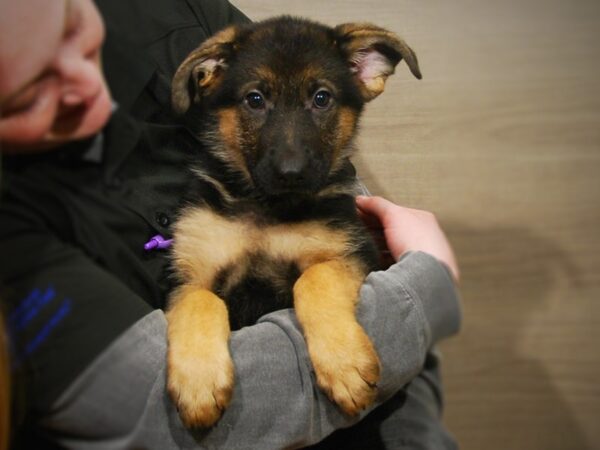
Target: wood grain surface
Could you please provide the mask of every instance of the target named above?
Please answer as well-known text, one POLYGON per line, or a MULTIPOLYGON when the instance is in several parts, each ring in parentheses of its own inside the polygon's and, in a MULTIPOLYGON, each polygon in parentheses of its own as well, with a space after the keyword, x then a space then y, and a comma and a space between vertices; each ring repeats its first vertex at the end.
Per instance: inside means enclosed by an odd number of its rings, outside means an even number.
POLYGON ((359 156, 354 160, 370 190, 405 205, 434 211, 448 234, 461 263, 464 325, 460 335, 443 343, 446 402, 445 421, 464 449, 584 450, 600 448, 600 218, 600 2, 592 0, 508 0, 503 2, 466 0, 418 2, 411 0, 332 0, 328 1, 232 0, 247 15, 255 20, 284 13, 306 16, 332 25, 349 21, 370 21, 400 33, 418 54, 424 79, 417 82, 402 62, 383 95, 368 106, 362 125, 359 156))

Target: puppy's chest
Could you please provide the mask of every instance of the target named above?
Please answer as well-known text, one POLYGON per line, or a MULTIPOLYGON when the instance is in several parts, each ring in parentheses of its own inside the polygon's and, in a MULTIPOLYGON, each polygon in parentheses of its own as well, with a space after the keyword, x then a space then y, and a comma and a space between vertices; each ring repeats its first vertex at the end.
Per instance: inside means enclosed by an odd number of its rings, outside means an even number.
POLYGON ((312 264, 349 254, 351 246, 351 238, 345 230, 334 229, 319 220, 289 223, 265 224, 250 215, 238 217, 226 217, 206 208, 190 208, 184 213, 175 226, 173 255, 175 268, 186 283, 192 283, 207 289, 213 289, 216 282, 223 283, 222 276, 225 270, 234 278, 238 278, 247 272, 264 272, 265 276, 274 275, 278 266, 287 272, 290 265, 295 265, 300 273, 312 264))

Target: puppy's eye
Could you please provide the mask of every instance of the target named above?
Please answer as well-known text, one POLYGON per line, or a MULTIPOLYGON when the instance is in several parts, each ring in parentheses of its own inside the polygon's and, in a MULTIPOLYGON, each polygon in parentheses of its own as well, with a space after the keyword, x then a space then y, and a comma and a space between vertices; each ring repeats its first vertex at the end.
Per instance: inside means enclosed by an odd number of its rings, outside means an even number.
POLYGON ((246 95, 245 100, 249 107, 252 109, 260 110, 266 108, 266 103, 264 98, 262 94, 256 91, 252 91, 246 95))
POLYGON ((321 89, 315 94, 313 100, 313 104, 316 108, 320 109, 324 109, 328 107, 331 103, 332 97, 330 93, 328 91, 321 89))

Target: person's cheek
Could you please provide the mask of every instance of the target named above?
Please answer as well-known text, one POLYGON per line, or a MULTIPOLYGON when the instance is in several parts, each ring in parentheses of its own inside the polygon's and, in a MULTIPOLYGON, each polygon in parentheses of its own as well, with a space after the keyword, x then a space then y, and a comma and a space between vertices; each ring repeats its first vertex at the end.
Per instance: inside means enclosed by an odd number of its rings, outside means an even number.
POLYGON ((80 2, 80 6, 82 10, 81 15, 80 33, 75 40, 75 44, 82 53, 82 54, 91 59, 99 52, 103 44, 105 37, 105 27, 99 12, 93 3, 88 0, 80 2))
POLYGON ((2 145, 4 151, 10 148, 17 152, 21 147, 25 151, 27 146, 38 144, 50 130, 56 118, 59 99, 59 91, 56 79, 51 79, 46 81, 38 96, 33 104, 25 110, 15 112, 0 119, 0 142, 7 145, 2 145))

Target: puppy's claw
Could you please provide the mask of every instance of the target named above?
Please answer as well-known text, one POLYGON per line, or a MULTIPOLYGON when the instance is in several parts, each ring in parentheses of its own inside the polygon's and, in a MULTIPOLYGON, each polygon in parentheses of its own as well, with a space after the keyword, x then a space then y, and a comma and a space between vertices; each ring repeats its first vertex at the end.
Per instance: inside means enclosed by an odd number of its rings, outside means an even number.
POLYGON ((311 351, 311 357, 319 386, 328 396, 334 402, 348 415, 355 416, 374 402, 377 395, 377 384, 380 374, 380 363, 372 344, 360 326, 357 324, 352 334, 352 339, 340 341, 338 345, 319 345, 311 351))
POLYGON ((182 421, 186 427, 210 427, 217 422, 230 402, 232 396, 234 382, 233 365, 228 354, 222 360, 215 362, 194 358, 200 363, 184 364, 171 358, 169 365, 168 390, 178 410, 182 421))

